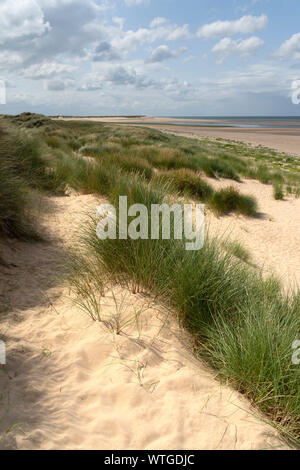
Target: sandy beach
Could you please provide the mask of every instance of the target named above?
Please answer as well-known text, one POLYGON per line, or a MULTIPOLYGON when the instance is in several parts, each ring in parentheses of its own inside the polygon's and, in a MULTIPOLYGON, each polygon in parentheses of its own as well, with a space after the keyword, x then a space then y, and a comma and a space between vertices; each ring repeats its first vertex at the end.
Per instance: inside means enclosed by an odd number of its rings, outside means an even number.
POLYGON ((300 129, 255 129, 219 128, 187 128, 183 126, 167 126, 169 127, 159 126, 160 130, 187 137, 198 138, 219 138, 242 142, 256 146, 264 146, 275 150, 281 152, 300 156, 300 129))

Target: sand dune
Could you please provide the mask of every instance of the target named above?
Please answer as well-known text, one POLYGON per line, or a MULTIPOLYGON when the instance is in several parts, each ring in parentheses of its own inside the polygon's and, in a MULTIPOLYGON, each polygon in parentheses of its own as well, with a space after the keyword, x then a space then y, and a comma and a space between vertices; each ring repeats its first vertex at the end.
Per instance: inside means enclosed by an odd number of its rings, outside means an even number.
POLYGON ((7 337, 8 363, 5 372, 1 370, 0 433, 0 449, 251 449, 284 448, 275 430, 263 421, 241 395, 216 380, 212 372, 191 355, 188 336, 178 327, 175 315, 147 297, 133 294, 120 288, 112 289, 102 300, 102 314, 108 324, 94 322, 70 301, 68 287, 57 280, 57 274, 61 272, 66 248, 72 246, 79 226, 83 223, 85 210, 94 210, 99 202, 93 195, 51 198, 48 204, 51 210, 44 218, 44 229, 53 241, 49 244, 39 243, 31 245, 19 243, 10 246, 2 255, 6 263, 2 274, 8 282, 2 294, 13 313, 9 313, 1 323, 1 333, 7 337), (121 323, 121 331, 118 335, 111 326, 117 317, 121 323))

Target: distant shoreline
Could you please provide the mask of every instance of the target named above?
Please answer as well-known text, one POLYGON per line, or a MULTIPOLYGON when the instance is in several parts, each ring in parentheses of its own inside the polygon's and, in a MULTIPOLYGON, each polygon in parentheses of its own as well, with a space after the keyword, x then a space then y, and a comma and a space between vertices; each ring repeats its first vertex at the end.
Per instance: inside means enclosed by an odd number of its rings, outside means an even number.
POLYGON ((133 118, 139 121, 137 123, 142 122, 152 124, 156 123, 159 124, 198 126, 199 124, 204 125, 206 124, 210 127, 217 126, 217 127, 266 128, 300 128, 300 116, 235 116, 221 117, 215 116, 210 117, 192 116, 163 116, 161 117, 157 116, 153 117, 145 115, 117 116, 65 116, 49 116, 55 118, 68 119, 73 120, 77 119, 114 121, 118 121, 122 122, 127 121, 132 122, 133 118))
MULTIPOLYGON (((265 128, 217 126, 200 126, 188 124, 191 119, 154 117, 150 118, 145 116, 138 119, 135 117, 61 117, 59 119, 65 120, 80 121, 84 120, 98 122, 134 125, 135 126, 143 126, 158 129, 164 132, 197 139, 206 138, 219 138, 239 141, 256 146, 263 146, 284 153, 300 156, 300 117, 299 120, 299 128, 289 127, 271 127, 265 128)), ((214 122, 207 120, 194 118, 192 122, 201 123, 214 122)), ((277 125, 280 125, 281 121, 277 121, 277 125)), ((282 121, 283 125, 287 122, 282 121)))

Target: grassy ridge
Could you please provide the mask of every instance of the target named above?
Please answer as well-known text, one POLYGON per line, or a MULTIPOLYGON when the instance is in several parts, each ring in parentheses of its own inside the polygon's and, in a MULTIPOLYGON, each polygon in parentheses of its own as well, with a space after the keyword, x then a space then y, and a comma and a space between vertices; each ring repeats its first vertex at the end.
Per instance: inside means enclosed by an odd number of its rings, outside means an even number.
MULTIPOLYGON (((257 208, 257 203, 249 196, 243 196, 237 190, 215 191, 209 183, 203 180, 203 176, 222 177, 239 180, 239 177, 227 162, 223 162, 219 159, 193 155, 187 146, 177 149, 173 147, 173 140, 169 141, 169 137, 155 131, 137 128, 130 130, 123 127, 100 125, 97 133, 95 132, 81 136, 71 141, 57 132, 47 136, 46 142, 56 151, 60 150, 64 154, 59 165, 59 173, 72 174, 74 179, 69 183, 84 192, 93 191, 106 194, 101 176, 96 177, 97 172, 105 172, 104 167, 111 168, 112 174, 116 174, 117 169, 128 174, 135 173, 153 182, 170 183, 170 190, 197 199, 211 207, 219 215, 224 215, 234 211, 248 216, 255 215, 257 208), (75 158, 70 147, 75 148, 80 158, 75 158), (99 184, 97 189, 97 179, 99 184)), ((85 130, 86 123, 75 123, 75 129, 85 130)))

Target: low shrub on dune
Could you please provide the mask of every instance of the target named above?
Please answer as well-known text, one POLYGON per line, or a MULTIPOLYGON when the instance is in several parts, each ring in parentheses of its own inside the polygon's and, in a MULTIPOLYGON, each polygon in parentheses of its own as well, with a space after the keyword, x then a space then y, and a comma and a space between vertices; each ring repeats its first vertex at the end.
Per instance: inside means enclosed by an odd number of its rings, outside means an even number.
POLYGON ((150 164, 154 167, 160 169, 170 169, 189 168, 189 157, 184 154, 184 153, 180 151, 175 149, 162 147, 148 152, 144 154, 150 164))
POLYGON ((260 165, 257 169, 254 175, 254 177, 264 184, 269 184, 272 180, 272 175, 268 167, 264 165, 260 165))
POLYGON ((284 198, 284 192, 282 184, 275 183, 274 185, 273 183, 273 194, 275 199, 278 200, 283 200, 284 198))
POLYGON ((257 212, 257 203, 254 197, 242 194, 237 190, 233 187, 229 187, 215 192, 209 202, 210 207, 219 215, 225 215, 234 212, 239 213, 246 216, 254 216, 257 212))
POLYGON ((123 170, 127 172, 134 172, 139 174, 143 176, 148 179, 152 179, 151 178, 153 174, 153 170, 147 161, 137 157, 133 154, 116 154, 112 156, 111 160, 115 165, 119 167, 123 170))
POLYGON ((196 198, 204 202, 211 198, 214 192, 212 187, 206 182, 202 178, 200 174, 191 170, 182 169, 180 170, 167 171, 158 173, 158 178, 164 180, 170 181, 173 187, 181 194, 196 198))
POLYGON ((232 166, 227 162, 223 160, 216 158, 205 158, 203 157, 198 160, 199 165, 199 169, 201 168, 206 174, 207 176, 216 178, 225 178, 234 180, 238 181, 240 180, 239 176, 232 166))

